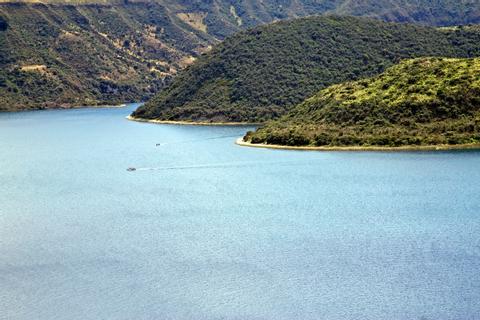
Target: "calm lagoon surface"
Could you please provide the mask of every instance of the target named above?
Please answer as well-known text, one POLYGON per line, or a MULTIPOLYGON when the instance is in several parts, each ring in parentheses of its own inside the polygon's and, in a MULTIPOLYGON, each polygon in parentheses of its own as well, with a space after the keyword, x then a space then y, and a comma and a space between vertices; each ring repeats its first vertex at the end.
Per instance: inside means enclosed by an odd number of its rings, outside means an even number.
POLYGON ((480 151, 436 152, 302 152, 239 147, 233 142, 251 128, 160 125, 133 122, 124 119, 137 105, 130 105, 125 108, 61 110, 0 114, 0 319, 80 319, 272 319, 297 319, 480 320, 480 151))

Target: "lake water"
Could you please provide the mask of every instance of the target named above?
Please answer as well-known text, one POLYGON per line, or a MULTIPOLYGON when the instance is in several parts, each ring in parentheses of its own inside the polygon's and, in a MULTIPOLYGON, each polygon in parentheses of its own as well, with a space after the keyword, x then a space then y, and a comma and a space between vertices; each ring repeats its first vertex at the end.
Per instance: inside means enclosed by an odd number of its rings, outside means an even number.
POLYGON ((0 319, 80 319, 257 319, 286 320, 297 319, 480 320, 480 151, 398 153, 314 152, 272 150, 241 147, 234 144, 235 137, 243 135, 247 128, 158 125, 132 122, 124 119, 136 106, 119 109, 87 109, 0 114, 0 319), (138 171, 128 172, 127 167, 136 167, 138 171))

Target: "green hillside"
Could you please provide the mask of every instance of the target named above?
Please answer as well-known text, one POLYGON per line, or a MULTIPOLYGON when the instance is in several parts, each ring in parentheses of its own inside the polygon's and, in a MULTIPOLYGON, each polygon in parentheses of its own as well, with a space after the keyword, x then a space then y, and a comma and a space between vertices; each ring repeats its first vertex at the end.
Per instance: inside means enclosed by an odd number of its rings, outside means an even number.
POLYGON ((224 122, 261 122, 277 117, 319 90, 333 84, 377 74, 404 58, 426 56, 467 57, 480 55, 480 33, 477 28, 469 27, 442 29, 403 24, 386 23, 371 19, 330 16, 318 16, 280 22, 246 31, 230 37, 177 76, 172 84, 135 112, 132 116, 146 119, 224 122))
POLYGON ((165 77, 184 67, 188 57, 198 54, 214 41, 207 35, 198 31, 179 20, 171 19, 163 7, 153 4, 149 6, 142 4, 125 4, 119 7, 99 5, 73 6, 63 5, 54 7, 41 4, 0 4, 0 110, 11 110, 35 108, 113 103, 145 100, 162 87, 165 77))
MULTIPOLYGON (((226 1, 222 0, 12 0, 0 0, 0 110, 11 110, 91 104, 99 104, 146 100, 161 88, 180 70, 191 64, 198 56, 229 35, 243 29, 278 20, 322 13, 369 16, 390 21, 407 21, 446 26, 480 22, 480 3, 475 0, 401 0, 374 0, 353 1, 347 0, 298 0, 294 1, 258 0, 226 1)), ((265 101, 261 101, 261 107, 246 118, 269 118, 271 113, 282 113, 284 108, 275 102, 262 117, 265 101)), ((212 94, 217 98, 221 96, 222 89, 229 93, 231 78, 206 85, 199 95, 208 95, 205 91, 211 86, 220 88, 212 94)), ((235 83, 235 95, 240 93, 235 83)))
POLYGON ((270 123, 255 132, 249 132, 244 139, 255 144, 260 143, 293 146, 382 146, 395 147, 411 145, 451 145, 480 143, 480 58, 468 59, 420 58, 404 61, 376 77, 332 86, 323 90, 296 107, 284 117, 270 123))

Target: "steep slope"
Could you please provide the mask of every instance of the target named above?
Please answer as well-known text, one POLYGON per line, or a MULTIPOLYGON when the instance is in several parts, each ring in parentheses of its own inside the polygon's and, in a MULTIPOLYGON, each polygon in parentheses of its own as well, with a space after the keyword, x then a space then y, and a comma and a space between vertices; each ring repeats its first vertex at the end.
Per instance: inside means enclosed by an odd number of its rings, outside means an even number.
POLYGON ((227 35, 242 28, 249 27, 278 20, 325 13, 360 16, 366 16, 394 22, 415 22, 438 26, 444 26, 474 23, 480 23, 480 3, 476 0, 338 0, 261 0, 240 0, 236 1, 226 0, 132 0, 128 1, 116 0, 0 0, 0 2, 23 2, 57 4, 112 4, 120 6, 126 3, 155 3, 161 5, 174 14, 194 14, 189 17, 185 16, 186 20, 201 20, 211 34, 220 37, 227 35))
POLYGON ((206 50, 213 39, 206 34, 198 31, 177 19, 172 19, 162 6, 154 4, 134 4, 118 6, 92 5, 76 6, 64 5, 56 6, 37 4, 0 4, 0 110, 11 110, 87 104, 117 103, 123 101, 138 101, 147 99, 163 85, 164 78, 189 63, 187 58, 206 50))
POLYGON ((334 11, 338 14, 373 17, 386 21, 418 23, 435 26, 459 25, 472 23, 476 24, 480 23, 480 2, 476 0, 418 0, 414 1, 410 0, 345 0, 334 11))
POLYGON ((268 124, 255 132, 249 132, 244 139, 255 144, 260 143, 293 146, 381 146, 396 147, 410 145, 448 145, 480 143, 480 58, 467 59, 420 58, 404 61, 376 77, 332 86, 321 91, 295 108, 285 116, 268 124))
POLYGON ((233 21, 229 8, 233 8, 244 24, 249 27, 262 23, 278 20, 325 13, 342 15, 370 17, 392 22, 411 22, 435 26, 447 26, 474 23, 480 23, 480 2, 476 0, 348 0, 322 0, 318 1, 304 0, 268 0, 260 1, 254 0, 232 1, 215 0, 211 1, 198 1, 198 3, 211 3, 211 9, 207 9, 209 15, 216 19, 208 19, 214 26, 216 21, 233 21))
POLYGON ((439 30, 434 28, 411 25, 386 23, 375 20, 349 17, 323 16, 305 18, 271 24, 240 33, 226 40, 177 76, 173 83, 146 104, 133 113, 134 117, 147 119, 224 122, 260 122, 277 117, 319 90, 329 85, 381 73, 386 67, 404 58, 426 56, 468 57, 480 55, 480 32, 474 27, 451 28, 439 30))

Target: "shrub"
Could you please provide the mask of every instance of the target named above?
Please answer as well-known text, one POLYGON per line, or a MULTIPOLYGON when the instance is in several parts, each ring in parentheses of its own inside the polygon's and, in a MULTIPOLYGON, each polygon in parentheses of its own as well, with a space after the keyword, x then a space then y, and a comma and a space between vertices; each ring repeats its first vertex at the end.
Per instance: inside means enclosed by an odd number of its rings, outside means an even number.
POLYGON ((314 136, 314 144, 317 146, 323 146, 330 145, 332 141, 332 138, 327 134, 322 132, 314 136))

